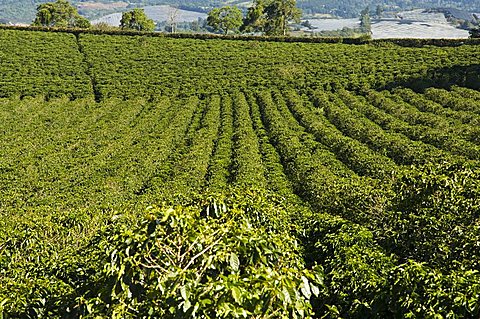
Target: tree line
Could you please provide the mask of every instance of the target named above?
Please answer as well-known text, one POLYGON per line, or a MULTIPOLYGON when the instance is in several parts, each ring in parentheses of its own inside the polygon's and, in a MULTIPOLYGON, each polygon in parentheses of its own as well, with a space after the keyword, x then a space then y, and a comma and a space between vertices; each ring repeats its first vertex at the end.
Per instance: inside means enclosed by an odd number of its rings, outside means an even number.
POLYGON ((221 31, 226 34, 230 31, 236 31, 250 33, 262 33, 268 35, 286 35, 288 30, 288 24, 292 21, 299 22, 301 15, 301 10, 296 7, 296 0, 255 0, 252 6, 248 8, 245 18, 238 7, 229 6, 214 9, 208 13, 207 23, 216 31, 221 31))
MULTIPOLYGON (((217 32, 228 34, 229 32, 254 34, 259 33, 266 35, 281 36, 287 35, 290 21, 299 23, 302 12, 297 6, 296 0, 254 0, 252 6, 248 8, 245 15, 237 6, 226 6, 212 9, 208 14, 207 25, 217 32)), ((79 14, 77 9, 66 0, 58 0, 54 2, 43 3, 38 6, 36 17, 31 25, 38 26, 72 28, 81 28, 85 29, 92 28, 90 21, 79 14)), ((136 8, 123 13, 120 23, 120 29, 150 32, 155 31, 155 22, 147 17, 143 9, 136 8)), ((371 22, 368 7, 361 12, 361 29, 369 34, 371 22)), ((480 38, 480 28, 471 28, 470 33, 470 38, 480 38)), ((101 29, 117 29, 101 22, 93 27, 101 29)), ((381 16, 381 7, 377 6, 376 16, 381 16)))
MULTIPOLYGON (((207 24, 215 31, 225 33, 231 32, 260 33, 268 35, 287 35, 288 27, 289 22, 294 21, 299 22, 301 15, 301 11, 296 6, 296 0, 255 0, 252 6, 247 10, 246 15, 237 7, 233 6, 227 6, 219 8, 215 8, 208 13, 207 24)), ((89 21, 78 13, 77 9, 66 0, 58 0, 54 2, 43 3, 37 7, 37 13, 33 25, 36 26, 57 27, 78 28, 90 28, 92 27, 89 21)), ((124 12, 120 23, 120 29, 127 30, 145 31, 149 32, 155 30, 155 22, 147 17, 143 9, 136 8, 130 11, 124 12)), ((109 26, 103 25, 96 26, 102 28, 106 28, 109 26)))
MULTIPOLYGON (((55 2, 51 2, 40 4, 37 8, 36 17, 32 24, 35 26, 75 28, 87 29, 93 27, 92 26, 89 20, 81 16, 76 8, 66 0, 58 0, 55 2)), ((120 28, 126 30, 147 31, 149 32, 154 30, 155 26, 155 22, 147 17, 143 9, 137 8, 123 13, 120 23, 120 28)), ((108 26, 101 23, 95 27, 102 28, 108 28, 108 26)))

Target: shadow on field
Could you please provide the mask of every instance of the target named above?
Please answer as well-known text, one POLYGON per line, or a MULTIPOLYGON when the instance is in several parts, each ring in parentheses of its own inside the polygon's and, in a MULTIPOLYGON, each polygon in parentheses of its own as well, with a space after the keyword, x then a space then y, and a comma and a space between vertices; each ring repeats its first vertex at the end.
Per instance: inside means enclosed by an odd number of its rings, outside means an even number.
POLYGON ((398 87, 407 87, 419 92, 423 92, 425 89, 430 87, 443 88, 447 89, 454 85, 465 87, 478 90, 480 89, 480 64, 473 64, 475 65, 461 66, 454 66, 446 68, 441 68, 429 70, 426 73, 419 76, 392 82, 387 84, 383 89, 392 89, 398 87))

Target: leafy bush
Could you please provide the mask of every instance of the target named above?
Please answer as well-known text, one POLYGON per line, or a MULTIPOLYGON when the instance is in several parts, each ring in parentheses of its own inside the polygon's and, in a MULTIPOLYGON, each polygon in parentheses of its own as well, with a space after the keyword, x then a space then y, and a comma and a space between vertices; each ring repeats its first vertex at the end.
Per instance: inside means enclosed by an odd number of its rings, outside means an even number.
POLYGON ((146 216, 133 226, 119 215, 84 247, 77 251, 76 257, 70 256, 62 262, 50 266, 50 273, 59 275, 65 289, 46 281, 34 283, 39 287, 35 294, 26 294, 28 288, 10 290, 11 296, 2 302, 7 318, 17 309, 16 315, 28 318, 44 313, 61 317, 63 313, 73 317, 98 318, 183 318, 187 317, 210 318, 309 318, 311 313, 310 297, 320 294, 321 270, 318 266, 314 272, 306 270, 303 262, 300 245, 294 235, 272 227, 276 222, 265 224, 260 216, 267 218, 271 211, 264 215, 254 207, 260 204, 259 196, 254 195, 250 198, 258 204, 251 205, 244 200, 243 208, 207 197, 202 205, 175 206, 167 208, 149 207, 146 216), (21 300, 24 304, 25 313, 13 305, 21 300))

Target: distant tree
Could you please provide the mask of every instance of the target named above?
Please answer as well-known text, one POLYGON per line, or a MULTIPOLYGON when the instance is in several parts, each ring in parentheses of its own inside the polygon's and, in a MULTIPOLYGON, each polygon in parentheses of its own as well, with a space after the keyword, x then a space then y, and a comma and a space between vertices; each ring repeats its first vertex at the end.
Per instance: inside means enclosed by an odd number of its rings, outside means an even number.
POLYGON ((210 11, 207 18, 207 24, 213 28, 217 31, 221 31, 226 34, 230 31, 235 31, 239 29, 242 25, 242 21, 243 15, 240 9, 233 7, 227 6, 220 8, 216 8, 210 11))
POLYGON ((61 27, 65 27, 88 28, 91 26, 89 20, 79 15, 77 9, 73 6, 66 0, 58 0, 55 2, 51 2, 40 4, 37 8, 37 12, 36 17, 33 23, 34 26, 61 27))
POLYGON ((360 12, 361 16, 368 15, 370 15, 370 7, 368 6, 365 8, 360 12))
POLYGON ((80 16, 79 16, 76 21, 74 26, 78 28, 87 29, 91 27, 91 23, 90 22, 87 18, 80 16))
POLYGON ((376 10, 376 16, 378 19, 382 18, 382 17, 384 10, 384 9, 382 5, 377 5, 376 10))
POLYGON ((112 26, 105 22, 100 22, 91 26, 92 29, 106 31, 119 30, 119 27, 112 26))
POLYGON ((191 30, 195 32, 199 32, 200 30, 200 25, 198 21, 193 21, 191 22, 190 23, 190 30, 191 30))
POLYGON ((470 35, 470 38, 480 38, 480 27, 476 27, 478 28, 474 28, 469 31, 470 35))
POLYGON ((291 21, 300 22, 301 10, 296 7, 296 0, 272 0, 265 8, 266 18, 265 33, 268 35, 286 35, 288 30, 288 23, 291 21))
POLYGON ((366 7, 365 9, 361 11, 360 22, 360 27, 362 31, 362 32, 370 34, 371 32, 371 20, 369 11, 369 7, 366 7))
POLYGON ((241 30, 248 31, 262 31, 269 35, 286 35, 288 30, 288 23, 291 21, 300 22, 301 10, 296 7, 296 0, 255 0, 254 4, 248 11, 241 30))
POLYGON ((255 0, 252 6, 248 8, 247 14, 243 21, 240 31, 245 32, 263 32, 266 23, 266 19, 265 10, 266 4, 265 0, 255 0))
POLYGON ((304 21, 300 24, 304 27, 308 28, 310 30, 316 29, 315 28, 311 23, 309 20, 306 20, 304 21))
POLYGON ((168 19, 170 27, 170 31, 171 33, 175 33, 177 28, 177 18, 179 11, 179 9, 175 7, 172 7, 169 12, 169 17, 168 19))
POLYGON ((121 18, 120 25, 121 29, 128 30, 145 31, 150 32, 155 30, 155 24, 153 20, 148 18, 145 13, 143 9, 134 8, 135 9, 123 13, 121 18))

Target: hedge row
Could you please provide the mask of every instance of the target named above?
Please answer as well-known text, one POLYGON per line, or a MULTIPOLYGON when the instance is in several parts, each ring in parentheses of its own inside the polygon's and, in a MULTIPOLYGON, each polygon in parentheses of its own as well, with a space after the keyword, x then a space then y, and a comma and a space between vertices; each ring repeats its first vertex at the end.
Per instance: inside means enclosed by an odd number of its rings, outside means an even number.
POLYGON ((127 30, 92 30, 84 29, 62 28, 31 26, 10 26, 0 25, 0 29, 52 32, 60 32, 76 34, 119 35, 160 37, 179 38, 202 39, 204 40, 217 39, 251 41, 286 42, 319 43, 339 43, 359 45, 360 44, 373 44, 377 45, 390 44, 394 44, 406 47, 422 47, 426 46, 453 47, 464 45, 480 45, 480 39, 475 38, 465 39, 417 39, 413 38, 399 39, 392 38, 386 39, 372 39, 368 36, 347 38, 337 37, 304 37, 282 36, 268 36, 246 35, 226 35, 203 33, 174 33, 176 34, 167 33, 147 32, 127 30))

